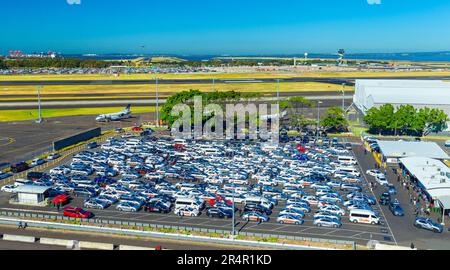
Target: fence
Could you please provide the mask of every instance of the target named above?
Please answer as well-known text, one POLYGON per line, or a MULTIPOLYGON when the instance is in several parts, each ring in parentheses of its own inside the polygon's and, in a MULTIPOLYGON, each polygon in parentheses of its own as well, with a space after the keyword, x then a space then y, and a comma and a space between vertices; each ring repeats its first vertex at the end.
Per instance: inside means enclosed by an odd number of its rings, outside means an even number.
MULTIPOLYGON (((193 232, 210 234, 231 235, 231 231, 229 230, 212 229, 195 227, 181 226, 147 223, 106 219, 97 218, 93 219, 79 219, 55 215, 45 214, 29 213, 6 211, 1 211, 0 215, 4 216, 22 218, 28 218, 47 219, 58 221, 75 221, 87 224, 92 223, 100 225, 108 225, 119 226, 120 228, 127 227, 158 229, 163 229, 181 232, 183 231, 188 232, 193 232)), ((257 233, 253 232, 236 232, 236 235, 246 237, 252 237, 264 239, 273 238, 284 240, 302 241, 316 243, 325 243, 339 245, 348 245, 355 248, 356 244, 354 241, 349 241, 330 239, 313 238, 290 235, 257 233)))

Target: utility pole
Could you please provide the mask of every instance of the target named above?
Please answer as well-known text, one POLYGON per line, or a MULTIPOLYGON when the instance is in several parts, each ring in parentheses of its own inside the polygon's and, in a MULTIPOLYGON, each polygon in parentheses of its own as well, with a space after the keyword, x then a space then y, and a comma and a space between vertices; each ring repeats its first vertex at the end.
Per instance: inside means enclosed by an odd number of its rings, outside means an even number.
POLYGON ((159 127, 159 94, 158 83, 159 85, 158 77, 155 78, 156 88, 156 126, 159 127))
POLYGON ((345 88, 346 84, 344 82, 342 85, 343 89, 342 87, 342 109, 344 113, 345 116, 345 88))
POLYGON ((213 87, 213 91, 215 91, 215 78, 212 79, 213 87))
POLYGON ((37 119, 36 123, 42 123, 42 119, 41 106, 41 101, 40 94, 41 86, 39 86, 41 85, 37 86, 38 102, 38 121, 37 119))

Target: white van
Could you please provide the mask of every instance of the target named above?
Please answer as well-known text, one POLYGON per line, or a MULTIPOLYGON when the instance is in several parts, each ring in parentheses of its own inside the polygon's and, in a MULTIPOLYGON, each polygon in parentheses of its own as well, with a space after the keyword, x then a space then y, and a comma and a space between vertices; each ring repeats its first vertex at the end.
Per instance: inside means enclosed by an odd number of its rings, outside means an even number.
POLYGON ((350 222, 357 223, 362 223, 375 225, 380 223, 380 218, 376 213, 371 210, 365 209, 353 209, 350 211, 349 218, 350 222))
POLYGON ((188 197, 179 197, 175 202, 175 209, 185 207, 187 206, 195 208, 199 210, 202 210, 204 207, 204 201, 196 198, 188 197))
POLYGON ((270 202, 267 198, 256 196, 249 196, 245 198, 245 204, 253 203, 261 205, 269 209, 273 209, 274 206, 272 202, 270 202))
POLYGON ((347 173, 353 176, 360 177, 361 175, 360 173, 356 168, 352 167, 340 167, 335 171, 338 172, 342 172, 347 173))
POLYGON ((357 162, 355 158, 351 156, 338 156, 338 162, 342 164, 352 165, 356 165, 357 163, 357 162))

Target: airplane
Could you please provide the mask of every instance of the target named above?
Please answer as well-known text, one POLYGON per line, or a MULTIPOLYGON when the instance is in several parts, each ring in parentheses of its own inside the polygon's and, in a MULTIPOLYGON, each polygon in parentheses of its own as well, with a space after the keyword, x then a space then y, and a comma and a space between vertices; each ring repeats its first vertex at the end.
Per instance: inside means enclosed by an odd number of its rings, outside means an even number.
POLYGON ((128 104, 125 109, 121 111, 116 113, 104 114, 99 115, 96 117, 96 121, 100 122, 117 121, 127 118, 130 118, 131 114, 131 104, 128 104))

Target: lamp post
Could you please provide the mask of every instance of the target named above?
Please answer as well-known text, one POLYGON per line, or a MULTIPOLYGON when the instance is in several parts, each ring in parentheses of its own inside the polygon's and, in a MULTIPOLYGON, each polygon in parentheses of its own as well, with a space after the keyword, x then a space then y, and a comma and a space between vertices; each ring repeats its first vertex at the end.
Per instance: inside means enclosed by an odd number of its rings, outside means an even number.
POLYGON ((342 109, 345 114, 345 88, 346 84, 344 82, 342 85, 342 109))
POLYGON ((39 86, 41 85, 37 86, 38 104, 38 121, 37 119, 36 123, 41 123, 42 121, 41 105, 41 101, 40 94, 41 86, 39 86))
POLYGON ((155 88, 156 94, 156 126, 159 127, 159 92, 158 85, 159 87, 158 83, 159 85, 158 77, 156 77, 155 80, 156 90, 155 88))
POLYGON ((232 203, 233 207, 232 212, 232 238, 234 238, 235 234, 235 188, 233 188, 233 196, 232 203))
POLYGON ((320 120, 320 105, 322 102, 323 101, 318 101, 317 106, 318 111, 317 124, 316 140, 316 143, 318 143, 319 136, 320 120))

